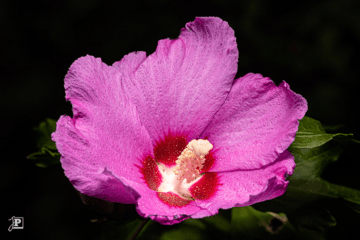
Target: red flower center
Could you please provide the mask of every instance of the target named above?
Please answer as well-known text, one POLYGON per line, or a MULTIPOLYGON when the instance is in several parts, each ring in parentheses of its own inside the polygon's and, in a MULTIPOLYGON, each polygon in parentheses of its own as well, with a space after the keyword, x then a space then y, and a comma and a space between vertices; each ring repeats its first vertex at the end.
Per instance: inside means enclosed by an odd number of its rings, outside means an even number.
POLYGON ((211 152, 212 146, 208 140, 192 140, 189 144, 184 135, 177 135, 169 134, 155 145, 154 150, 155 160, 150 156, 145 157, 142 161, 142 166, 139 167, 145 181, 150 189, 157 191, 157 195, 161 201, 170 206, 179 207, 186 206, 192 201, 209 199, 214 195, 219 184, 219 180, 216 173, 212 172, 207 172, 212 166, 215 160, 211 152))

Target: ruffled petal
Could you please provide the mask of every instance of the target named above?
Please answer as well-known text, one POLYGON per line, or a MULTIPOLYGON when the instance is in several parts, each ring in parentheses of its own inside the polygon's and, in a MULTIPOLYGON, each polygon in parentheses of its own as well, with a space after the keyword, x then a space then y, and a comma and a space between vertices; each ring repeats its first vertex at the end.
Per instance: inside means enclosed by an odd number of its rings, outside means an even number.
POLYGON ((136 166, 144 156, 153 156, 152 144, 146 129, 142 126, 136 111, 135 105, 130 102, 121 85, 122 76, 118 70, 101 62, 101 59, 87 56, 74 61, 65 78, 66 99, 70 100, 73 106, 74 117, 62 116, 57 123, 57 127, 52 136, 61 155, 61 162, 66 175, 77 190, 86 195, 107 200, 112 202, 127 203, 135 203, 139 195, 123 179, 141 182, 141 175, 136 166))
POLYGON ((225 21, 214 17, 207 18, 196 18, 194 22, 187 23, 186 28, 182 29, 179 38, 174 40, 167 39, 159 41, 156 52, 146 58, 143 52, 132 53, 126 56, 120 61, 113 64, 114 67, 119 69, 126 78, 123 82, 125 89, 137 107, 140 116, 154 143, 164 138, 168 131, 187 134, 190 140, 198 137, 224 102, 231 88, 237 69, 238 52, 234 32, 225 21))
POLYGON ((197 201, 197 205, 208 210, 210 213, 203 212, 199 212, 193 215, 192 218, 200 218, 212 215, 217 214, 219 209, 228 209, 234 207, 248 206, 256 203, 275 198, 282 195, 286 190, 288 183, 286 180, 286 175, 292 175, 295 167, 294 157, 286 149, 276 161, 269 165, 259 169, 244 171, 238 171, 218 173, 222 185, 221 185, 216 193, 211 199, 205 200, 197 201))
POLYGON ((297 94, 290 90, 289 85, 284 81, 277 87, 270 78, 265 78, 259 74, 250 73, 236 80, 224 104, 200 138, 207 138, 214 146, 212 153, 216 160, 210 170, 214 172, 254 169, 267 165, 276 160, 281 153, 287 149, 294 140, 299 123, 298 120, 304 117, 307 110, 307 102, 302 96, 297 94))

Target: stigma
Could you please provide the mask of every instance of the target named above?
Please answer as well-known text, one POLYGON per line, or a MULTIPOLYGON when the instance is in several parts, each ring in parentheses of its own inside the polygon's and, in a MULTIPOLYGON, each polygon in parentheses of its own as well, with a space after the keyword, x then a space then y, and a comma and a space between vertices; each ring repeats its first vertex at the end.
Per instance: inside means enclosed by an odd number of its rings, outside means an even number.
POLYGON ((177 158, 175 166, 169 167, 161 163, 157 163, 158 168, 162 176, 162 182, 157 190, 159 192, 171 192, 176 194, 182 198, 188 200, 194 200, 191 195, 189 188, 195 183, 200 180, 202 176, 201 171, 205 162, 205 157, 214 146, 207 140, 200 139, 190 141, 185 148, 177 158))

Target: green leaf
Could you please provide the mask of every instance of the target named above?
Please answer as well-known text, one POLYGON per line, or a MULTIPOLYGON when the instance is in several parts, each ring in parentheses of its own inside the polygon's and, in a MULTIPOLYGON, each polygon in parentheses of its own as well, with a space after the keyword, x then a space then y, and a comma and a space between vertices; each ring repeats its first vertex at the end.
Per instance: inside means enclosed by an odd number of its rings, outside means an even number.
POLYGON ((296 235, 296 231, 291 225, 288 221, 286 215, 282 213, 278 214, 273 213, 269 212, 263 212, 256 210, 250 206, 245 207, 236 207, 232 208, 232 220, 231 224, 232 236, 233 239, 288 239, 296 235))
POLYGON ((326 143, 331 140, 336 136, 352 136, 352 134, 344 134, 340 133, 330 134, 326 133, 320 122, 314 119, 305 116, 304 118, 299 121, 299 127, 294 141, 291 145, 290 148, 312 148, 320 146, 326 143))
MULTIPOLYGON (((323 172, 328 164, 338 160, 340 156, 344 151, 351 152, 355 155, 360 146, 360 142, 345 135, 335 135, 332 140, 324 144, 314 148, 297 148, 293 147, 288 149, 295 157, 296 167, 292 176, 288 177, 289 183, 286 193, 275 199, 255 204, 253 207, 258 210, 266 211, 283 212, 288 216, 290 222, 297 229, 299 239, 327 239, 328 229, 336 224, 335 218, 331 214, 324 206, 332 206, 333 200, 343 199, 355 212, 360 213, 360 191, 358 190, 332 183, 320 178, 323 172), (312 205, 316 203, 322 204, 315 207, 312 205)), ((319 130, 321 130, 321 125, 317 125, 319 130)), ((339 218, 339 222, 344 221, 339 218)))
POLYGON ((60 163, 60 159, 61 155, 58 152, 52 151, 45 147, 42 147, 39 152, 36 152, 31 154, 26 158, 28 159, 36 165, 36 166, 45 168, 52 165, 60 163))
POLYGON ((60 163, 60 156, 55 145, 51 138, 51 133, 55 132, 56 126, 56 121, 52 119, 47 118, 46 120, 40 123, 38 127, 34 128, 38 135, 37 143, 38 151, 29 155, 27 158, 39 167, 47 167, 56 164, 60 163))
POLYGON ((288 149, 295 157, 296 167, 293 174, 288 180, 301 179, 313 179, 319 177, 328 163, 337 161, 340 155, 343 151, 343 148, 337 144, 332 142, 330 142, 322 146, 310 149, 288 149))
POLYGON ((320 176, 327 164, 334 161, 337 161, 340 155, 343 151, 343 148, 334 141, 320 147, 311 149, 294 150, 292 153, 294 155, 297 166, 295 169, 294 173, 289 179, 290 182, 288 188, 290 188, 293 193, 297 192, 298 198, 305 195, 320 198, 335 198, 342 197, 347 201, 360 206, 360 191, 328 182, 321 178, 320 176))
POLYGON ((332 200, 341 197, 346 201, 358 207, 360 206, 360 191, 343 186, 331 183, 321 178, 320 176, 327 164, 338 160, 339 156, 344 150, 340 145, 333 141, 316 148, 310 149, 292 149, 290 150, 295 157, 296 167, 292 176, 289 177, 289 184, 285 194, 275 199, 255 204, 254 207, 259 210, 268 210, 276 212, 283 212, 287 214, 291 213, 304 204, 313 202, 319 200, 332 200))

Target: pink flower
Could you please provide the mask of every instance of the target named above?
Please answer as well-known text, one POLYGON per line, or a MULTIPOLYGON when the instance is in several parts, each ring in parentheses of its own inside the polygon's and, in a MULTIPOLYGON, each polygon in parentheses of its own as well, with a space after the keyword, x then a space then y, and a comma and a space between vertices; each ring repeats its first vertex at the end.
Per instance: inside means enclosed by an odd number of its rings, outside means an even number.
POLYGON ((217 214, 219 209, 246 206, 283 195, 287 187, 286 175, 291 175, 295 167, 294 157, 286 150, 294 140, 300 119, 306 114, 307 104, 304 98, 290 90, 289 86, 284 80, 278 87, 268 78, 251 73, 234 80, 237 69, 238 52, 233 30, 221 19, 213 17, 203 17, 186 24, 177 40, 160 40, 155 53, 147 57, 145 52, 132 52, 110 66, 104 64, 101 59, 88 56, 80 58, 73 63, 65 78, 66 99, 72 102, 74 117, 61 116, 57 123, 56 131, 52 136, 61 155, 61 162, 66 175, 77 190, 86 195, 118 203, 135 204, 139 214, 164 224, 174 224, 189 218, 201 218, 217 214))

